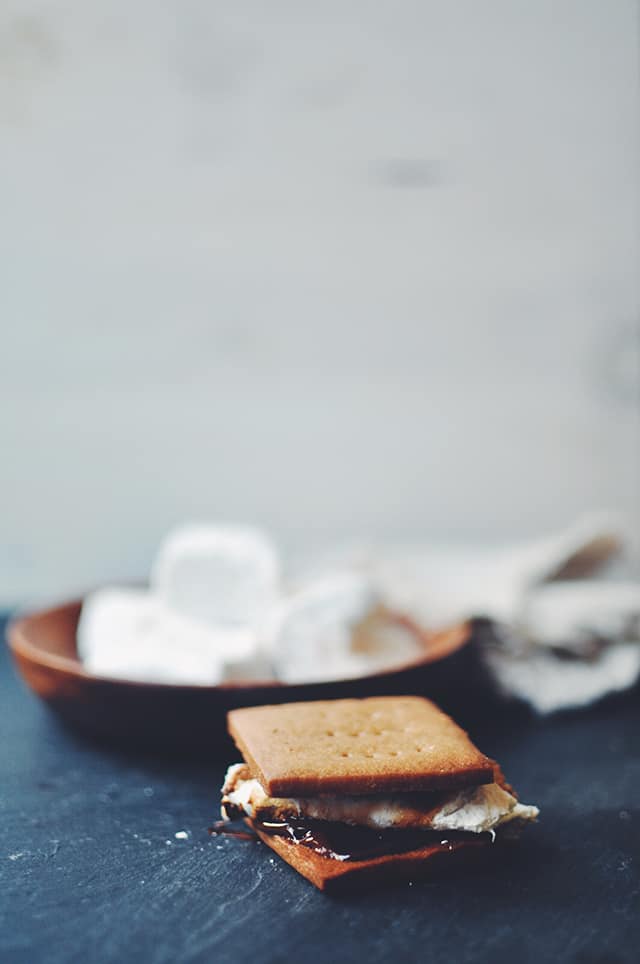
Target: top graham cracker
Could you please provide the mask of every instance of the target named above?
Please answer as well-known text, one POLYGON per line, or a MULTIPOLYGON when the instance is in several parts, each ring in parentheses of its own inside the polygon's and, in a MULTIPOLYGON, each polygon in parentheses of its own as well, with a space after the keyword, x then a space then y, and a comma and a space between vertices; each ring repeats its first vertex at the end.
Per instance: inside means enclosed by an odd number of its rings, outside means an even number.
POLYGON ((474 746, 464 731, 449 717, 428 700, 413 696, 391 696, 272 705, 237 709, 228 714, 229 731, 253 774, 271 797, 362 794, 459 788, 491 783, 494 779, 494 763, 474 746))

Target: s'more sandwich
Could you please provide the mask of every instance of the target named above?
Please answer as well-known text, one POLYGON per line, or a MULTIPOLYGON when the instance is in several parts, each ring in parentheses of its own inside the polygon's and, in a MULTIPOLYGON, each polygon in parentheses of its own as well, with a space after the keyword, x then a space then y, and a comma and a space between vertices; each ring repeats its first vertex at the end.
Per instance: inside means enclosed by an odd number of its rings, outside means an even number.
POLYGON ((430 701, 416 696, 393 696, 249 707, 229 712, 228 729, 244 759, 228 768, 222 791, 222 820, 244 820, 268 846, 322 891, 341 891, 365 883, 415 879, 441 862, 448 863, 457 853, 490 846, 496 839, 513 834, 538 816, 538 808, 521 804, 496 763, 477 750, 464 731, 430 701))

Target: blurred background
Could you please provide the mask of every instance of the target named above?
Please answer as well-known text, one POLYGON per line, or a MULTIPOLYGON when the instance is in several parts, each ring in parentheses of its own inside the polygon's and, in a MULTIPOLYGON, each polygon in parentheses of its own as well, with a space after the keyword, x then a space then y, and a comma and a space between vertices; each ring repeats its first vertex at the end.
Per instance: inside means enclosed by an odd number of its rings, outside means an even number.
POLYGON ((640 116, 638 6, 631 0, 452 0, 318 3, 181 0, 158 3, 3 0, 0 20, 0 605, 71 593, 98 582, 144 575, 160 538, 169 525, 189 519, 224 519, 265 524, 291 552, 357 539, 500 541, 560 527, 584 510, 612 507, 628 515, 630 535, 640 528, 639 406, 640 116))

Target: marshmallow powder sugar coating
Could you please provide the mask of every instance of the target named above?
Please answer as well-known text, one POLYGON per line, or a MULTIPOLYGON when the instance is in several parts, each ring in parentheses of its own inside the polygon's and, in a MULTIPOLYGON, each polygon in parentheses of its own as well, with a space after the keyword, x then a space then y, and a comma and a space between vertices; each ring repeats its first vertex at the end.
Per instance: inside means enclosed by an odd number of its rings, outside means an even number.
POLYGON ((228 717, 229 731, 245 760, 228 768, 222 791, 222 824, 216 830, 223 833, 227 822, 242 819, 270 847, 322 891, 345 891, 364 884, 413 879, 449 861, 454 853, 479 853, 496 840, 516 836, 525 824, 537 820, 538 808, 520 803, 497 764, 479 751, 456 723, 425 698, 407 696, 295 703, 233 710, 228 717))
POLYGON ((205 625, 219 627, 247 626, 258 627, 279 597, 281 576, 279 556, 275 545, 266 533, 248 526, 193 525, 181 527, 169 533, 161 545, 152 568, 151 587, 166 604, 183 615, 205 625))
POLYGON ((360 572, 337 571, 316 578, 299 587, 274 612, 269 624, 268 646, 277 678, 287 684, 354 678, 417 659, 424 651, 418 635, 397 619, 393 620, 383 606, 370 578, 360 572))
POLYGON ((216 685, 222 681, 224 672, 223 661, 212 645, 209 630, 168 608, 163 601, 145 590, 128 587, 112 587, 98 590, 88 595, 84 601, 76 634, 78 654, 88 672, 100 676, 145 682, 216 685))

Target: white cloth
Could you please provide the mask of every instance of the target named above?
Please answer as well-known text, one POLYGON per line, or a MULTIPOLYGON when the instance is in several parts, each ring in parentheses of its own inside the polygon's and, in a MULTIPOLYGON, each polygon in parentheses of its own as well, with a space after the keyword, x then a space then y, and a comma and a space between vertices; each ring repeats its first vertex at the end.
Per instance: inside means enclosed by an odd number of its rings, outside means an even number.
POLYGON ((524 700, 541 713, 583 705, 634 684, 640 672, 640 585, 593 580, 549 582, 560 574, 593 574, 623 545, 622 521, 611 513, 595 513, 581 519, 560 532, 526 542, 497 547, 405 547, 350 550, 348 555, 355 570, 369 575, 384 605, 410 616, 426 629, 440 628, 474 617, 488 617, 498 629, 494 644, 486 653, 486 661, 501 691, 524 700))
POLYGON ((459 547, 445 546, 411 547, 373 551, 368 562, 365 557, 361 565, 369 572, 384 602, 392 608, 406 613, 430 628, 441 627, 472 617, 485 617, 509 623, 518 617, 529 591, 571 564, 580 571, 589 572, 608 559, 621 544, 620 521, 607 512, 586 516, 561 532, 526 542, 494 547, 459 547))

